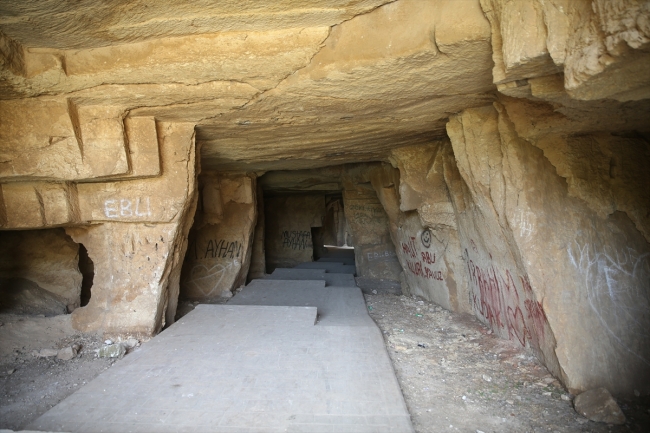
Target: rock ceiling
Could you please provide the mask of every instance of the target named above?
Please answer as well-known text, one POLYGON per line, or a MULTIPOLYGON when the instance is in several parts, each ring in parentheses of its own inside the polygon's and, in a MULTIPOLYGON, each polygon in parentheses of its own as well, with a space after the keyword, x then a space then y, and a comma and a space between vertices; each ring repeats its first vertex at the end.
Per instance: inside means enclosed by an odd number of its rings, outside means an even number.
MULTIPOLYGON (((258 171, 317 167, 350 162, 386 160, 391 148, 429 142, 446 137, 445 125, 450 115, 466 108, 489 105, 495 98, 497 88, 493 81, 493 44, 491 25, 478 1, 362 0, 323 0, 306 3, 297 1, 197 2, 185 6, 172 1, 65 2, 28 0, 0 4, 0 99, 20 99, 28 105, 5 109, 30 111, 29 104, 67 104, 72 107, 103 105, 125 117, 154 116, 157 120, 194 123, 204 168, 258 171)), ((576 131, 585 111, 554 91, 553 79, 537 85, 539 100, 551 100, 555 109, 571 119, 569 130, 576 131)), ((531 93, 532 85, 519 86, 500 75, 505 94, 531 93)), ((610 106, 600 109, 603 120, 616 123, 627 116, 613 114, 610 106)), ((39 149, 40 143, 23 144, 39 149)), ((557 73, 556 66, 543 71, 557 73)), ((627 111, 638 112, 634 104, 627 111)))

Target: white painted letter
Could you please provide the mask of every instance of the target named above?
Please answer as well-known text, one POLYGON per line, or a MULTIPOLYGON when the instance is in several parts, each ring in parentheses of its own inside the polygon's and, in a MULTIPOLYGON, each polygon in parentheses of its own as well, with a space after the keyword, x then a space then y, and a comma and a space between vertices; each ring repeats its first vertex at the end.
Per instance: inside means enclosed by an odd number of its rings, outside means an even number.
POLYGON ((114 200, 106 200, 104 206, 105 216, 108 218, 115 218, 118 216, 117 212, 116 201, 114 200))
POLYGON ((131 205, 131 201, 127 199, 121 199, 120 202, 120 215, 124 217, 128 217, 132 216, 131 205))

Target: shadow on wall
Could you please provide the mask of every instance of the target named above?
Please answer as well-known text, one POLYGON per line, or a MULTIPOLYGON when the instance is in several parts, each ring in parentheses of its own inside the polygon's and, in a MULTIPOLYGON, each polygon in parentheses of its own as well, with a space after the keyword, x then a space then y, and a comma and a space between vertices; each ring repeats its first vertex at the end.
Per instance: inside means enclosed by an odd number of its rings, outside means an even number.
MULTIPOLYGON (((311 262, 314 258, 314 241, 312 237, 313 229, 322 228, 326 213, 326 201, 325 194, 313 194, 304 194, 280 195, 265 197, 265 207, 266 223, 265 244, 267 272, 272 273, 277 267, 288 268, 293 267, 302 262, 311 262)), ((320 240, 322 237, 322 230, 317 230, 316 234, 320 240)))
MULTIPOLYGON (((42 314, 48 316, 68 313, 80 306, 80 295, 83 277, 79 269, 79 245, 72 241, 62 228, 52 229, 12 231, 0 231, 0 312, 18 314, 42 314)), ((92 284, 92 275, 89 282, 92 284)))
POLYGON ((79 270, 82 275, 82 281, 80 295, 80 307, 86 306, 89 302, 91 298, 91 290, 94 278, 94 264, 92 260, 89 256, 87 250, 83 244, 79 244, 79 270))

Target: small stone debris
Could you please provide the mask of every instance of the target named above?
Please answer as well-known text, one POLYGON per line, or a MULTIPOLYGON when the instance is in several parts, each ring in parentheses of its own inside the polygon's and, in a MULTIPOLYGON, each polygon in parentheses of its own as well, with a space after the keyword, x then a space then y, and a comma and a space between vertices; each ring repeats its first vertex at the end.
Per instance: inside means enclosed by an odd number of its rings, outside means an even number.
POLYGON ((16 371, 15 368, 10 368, 12 369, 7 370, 6 374, 9 375, 13 374, 16 371))
POLYGON ((577 413, 592 421, 608 423, 609 424, 624 424, 626 420, 625 416, 616 402, 606 388, 599 388, 587 391, 578 395, 574 400, 574 407, 577 413))
POLYGON ((425 343, 418 343, 417 346, 421 348, 425 348, 427 347, 425 343))
POLYGON ((36 350, 32 351, 32 355, 35 357, 44 358, 53 357, 57 355, 58 354, 58 350, 52 349, 41 349, 40 351, 36 351, 36 350))
POLYGON ((80 344, 73 344, 73 345, 60 349, 57 354, 57 359, 63 360, 66 361, 70 360, 76 357, 80 348, 80 344))
POLYGON ((379 294, 378 293, 377 290, 372 290, 372 294, 375 295, 379 294))
POLYGON ((491 382, 492 380, 493 379, 489 376, 484 374, 485 375, 482 375, 483 380, 487 382, 491 382))
POLYGON ((106 345, 110 345, 113 344, 112 340, 108 339, 104 341, 105 346, 106 345))
POLYGON ((568 394, 562 394, 561 397, 561 399, 565 401, 569 401, 571 400, 571 396, 568 394))
POLYGON ((129 338, 124 341, 120 344, 123 344, 127 350, 130 350, 134 348, 139 346, 140 344, 139 340, 138 340, 134 338, 129 338))
POLYGON ((120 343, 110 344, 102 346, 97 352, 99 358, 121 358, 125 355, 126 351, 124 344, 120 343))

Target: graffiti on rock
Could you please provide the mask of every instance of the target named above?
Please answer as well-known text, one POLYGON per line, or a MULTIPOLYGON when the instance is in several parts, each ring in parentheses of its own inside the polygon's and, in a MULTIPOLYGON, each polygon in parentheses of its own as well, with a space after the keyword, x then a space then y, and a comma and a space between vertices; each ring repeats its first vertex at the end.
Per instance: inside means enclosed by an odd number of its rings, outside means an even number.
MULTIPOLYGON (((492 328, 507 329, 509 339, 516 340, 524 347, 528 341, 533 347, 539 348, 541 340, 544 336, 548 321, 542 306, 536 299, 527 276, 518 277, 521 289, 518 288, 514 278, 509 270, 502 271, 496 266, 482 267, 477 265, 471 257, 467 249, 464 249, 464 256, 468 269, 469 279, 474 288, 470 292, 470 301, 476 313, 486 321, 492 328), (521 302, 520 293, 524 300, 521 302)), ((476 248, 475 243, 471 241, 472 249, 476 248)))
MULTIPOLYGON (((442 271, 436 270, 432 270, 429 266, 436 264, 436 254, 429 251, 419 251, 416 242, 417 237, 410 236, 407 241, 401 243, 402 254, 404 254, 407 267, 411 273, 418 277, 440 281, 443 281, 442 271)), ((420 236, 421 244, 427 248, 426 244, 431 245, 431 232, 425 229, 420 236)))
POLYGON ((199 248, 199 242, 194 242, 190 248, 194 253, 194 259, 196 260, 221 258, 228 259, 238 258, 242 255, 243 244, 239 241, 232 241, 221 239, 208 239, 207 242, 203 241, 201 244, 205 243, 205 248, 199 248))
POLYGON ((387 223, 387 218, 381 204, 365 203, 367 204, 350 204, 347 209, 349 217, 353 222, 363 226, 381 225, 383 228, 387 223))
POLYGON ((134 200, 128 199, 109 199, 104 201, 104 215, 108 218, 140 218, 151 217, 150 197, 143 198, 145 199, 138 198, 134 200))
POLYGON ((393 251, 387 250, 383 251, 375 252, 370 252, 366 253, 367 259, 369 262, 372 261, 391 261, 395 259, 396 255, 397 254, 393 251))
POLYGON ((421 239, 422 244, 425 248, 429 248, 431 245, 431 234, 430 230, 422 230, 421 239))
POLYGON ((589 306, 610 337, 622 348, 645 364, 650 366, 650 358, 647 351, 639 350, 637 341, 644 341, 650 338, 650 270, 650 253, 640 253, 629 247, 618 249, 611 248, 598 249, 587 243, 581 245, 576 240, 566 248, 570 262, 583 278, 584 288, 589 306))
POLYGON ((213 264, 212 266, 201 264, 197 264, 192 268, 188 277, 185 283, 194 293, 200 293, 206 296, 219 293, 230 288, 222 288, 221 284, 229 270, 239 264, 236 258, 234 262, 226 265, 219 263, 213 264))
POLYGON ((284 231, 281 233, 282 247, 285 248, 289 248, 293 250, 303 250, 312 247, 311 232, 309 231, 284 231))

